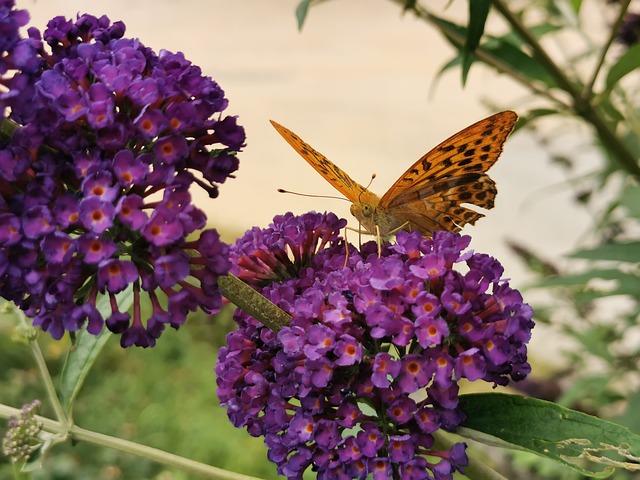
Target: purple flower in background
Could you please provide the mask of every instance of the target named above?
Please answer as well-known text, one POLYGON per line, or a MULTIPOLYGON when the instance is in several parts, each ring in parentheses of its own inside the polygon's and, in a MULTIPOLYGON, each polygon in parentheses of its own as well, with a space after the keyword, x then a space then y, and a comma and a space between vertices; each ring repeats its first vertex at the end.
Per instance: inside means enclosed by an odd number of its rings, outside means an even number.
POLYGON ((630 47, 636 44, 640 41, 640 13, 627 13, 617 35, 617 40, 628 47, 630 47))
POLYGON ((531 309, 503 278, 500 263, 486 255, 466 251, 470 237, 443 231, 435 233, 432 239, 425 239, 417 232, 398 232, 396 245, 383 245, 379 256, 375 242, 366 243, 359 251, 345 244, 338 234, 345 223, 331 214, 309 213, 298 217, 288 214, 277 217, 267 229, 251 229, 231 247, 232 271, 293 316, 290 324, 275 333, 241 310, 234 314, 239 329, 229 334, 216 366, 218 394, 232 422, 255 436, 264 436, 269 458, 278 465, 279 474, 298 479, 310 467, 321 478, 445 479, 467 464, 464 443, 457 444, 449 451, 434 450, 433 432, 442 429, 453 431, 466 418, 458 405, 458 379, 482 380, 501 385, 524 378, 530 369, 526 359, 526 344, 533 326, 531 309), (270 386, 257 388, 256 375, 270 386))
POLYGON ((188 189, 194 182, 215 199, 219 187, 238 167, 236 153, 244 146, 245 136, 235 117, 222 115, 228 103, 220 86, 180 53, 156 53, 136 39, 125 38, 125 24, 111 21, 106 17, 80 16, 74 21, 59 16, 51 20, 43 34, 31 27, 28 38, 22 38, 18 30, 28 22, 28 12, 14 9, 14 1, 4 0, 0 20, 2 30, 0 72, 4 88, 0 93, 0 105, 18 127, 11 138, 0 143, 0 296, 16 303, 35 323, 58 339, 66 332, 85 328, 98 334, 104 326, 121 335, 121 345, 153 346, 167 324, 176 329, 185 322, 187 313, 200 308, 211 314, 222 306, 216 279, 229 270, 228 249, 214 230, 204 230, 198 239, 194 234, 206 226, 206 215, 192 204, 188 189), (119 311, 116 295, 132 285, 134 304, 132 314, 119 311), (140 293, 145 290, 153 306, 148 318, 142 318, 140 293), (110 297, 111 313, 98 312, 95 302, 103 295, 110 297))

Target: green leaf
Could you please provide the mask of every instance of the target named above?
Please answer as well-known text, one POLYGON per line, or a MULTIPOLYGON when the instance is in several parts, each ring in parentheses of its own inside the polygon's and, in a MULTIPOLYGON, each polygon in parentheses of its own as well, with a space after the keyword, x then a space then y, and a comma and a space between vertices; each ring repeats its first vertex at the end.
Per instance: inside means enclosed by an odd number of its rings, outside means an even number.
MULTIPOLYGON (((528 29, 537 39, 541 39, 544 35, 558 31, 562 29, 563 27, 546 22, 541 24, 528 27, 528 29)), ((518 39, 521 43, 525 43, 519 36, 514 34, 514 37, 518 39)))
POLYGON ((630 395, 627 399, 627 406, 625 411, 620 417, 616 419, 619 423, 626 425, 635 433, 640 432, 640 415, 637 414, 640 409, 640 391, 636 391, 630 395))
POLYGON ((554 403, 515 395, 490 393, 460 395, 460 406, 468 416, 457 433, 485 443, 528 451, 564 464, 585 475, 600 478, 610 475, 617 466, 632 471, 640 471, 640 436, 634 434, 623 426, 563 407, 554 403))
POLYGON ((580 11, 582 4, 582 0, 570 0, 570 4, 572 8, 576 15, 578 15, 580 11))
POLYGON ((616 359, 610 351, 610 345, 619 339, 613 326, 603 325, 598 325, 588 326, 581 323, 579 327, 577 324, 575 330, 572 334, 572 338, 581 343, 585 350, 593 355, 601 358, 606 361, 608 365, 613 365, 616 359))
POLYGON ((467 29, 464 27, 432 14, 428 17, 440 30, 447 40, 461 53, 463 40, 467 35, 467 29))
POLYGON ((580 404, 587 407, 596 408, 609 406, 625 399, 620 395, 611 390, 611 383, 612 379, 611 375, 587 375, 574 379, 558 400, 558 403, 569 405, 580 404), (585 404, 585 399, 589 402, 585 404))
POLYGON ((301 31, 307 16, 310 5, 312 0, 302 0, 297 6, 295 11, 299 30, 301 31))
POLYGON ((485 25, 491 4, 491 0, 469 0, 469 21, 467 30, 466 41, 462 53, 462 85, 464 86, 472 63, 475 58, 473 54, 480 43, 480 40, 484 32, 485 25))
POLYGON ((491 40, 482 45, 479 49, 497 59, 499 63, 505 64, 515 71, 533 80, 537 80, 543 83, 549 87, 555 87, 556 83, 543 65, 538 60, 524 52, 523 50, 506 39, 499 37, 492 37, 491 40))
MULTIPOLYGON (((60 384, 63 406, 67 412, 71 413, 74 401, 98 356, 112 335, 105 326, 102 332, 97 336, 90 334, 85 330, 80 331, 77 336, 76 343, 67 356, 61 377, 60 384)), ((127 311, 133 303, 133 287, 130 287, 116 296, 118 306, 121 311, 127 311)), ((108 295, 101 295, 96 303, 96 307, 104 319, 108 318, 112 312, 108 295)))
POLYGON ((623 192, 620 198, 620 204, 625 207, 631 216, 635 218, 640 218, 640 187, 636 186, 628 186, 623 192))
POLYGON ((636 263, 640 262, 640 241, 634 241, 623 243, 609 243, 590 249, 583 249, 572 253, 569 257, 593 260, 603 260, 636 263))
POLYGON ((405 0, 405 2, 403 8, 403 12, 416 10, 417 0, 405 0))
MULTIPOLYGON (((502 37, 489 37, 488 41, 476 47, 475 52, 470 53, 475 60, 485 61, 478 56, 479 51, 486 57, 493 58, 495 62, 520 73, 532 79, 543 82, 546 86, 551 88, 556 86, 555 82, 541 63, 523 51, 506 35, 502 37)), ((434 15, 430 14, 429 19, 441 32, 450 43, 459 53, 459 57, 464 61, 463 45, 464 39, 468 37, 466 28, 434 15)), ((447 68, 455 64, 451 61, 447 64, 447 68)))
POLYGON ((516 131, 522 128, 540 117, 554 115, 561 113, 555 109, 540 108, 538 109, 533 109, 529 111, 524 115, 521 115, 514 129, 516 131))
POLYGON ((534 285, 534 287, 584 287, 589 282, 595 279, 609 280, 614 281, 614 284, 598 290, 591 289, 594 294, 590 297, 591 299, 621 295, 630 295, 636 297, 640 296, 640 277, 632 273, 623 272, 618 269, 595 269, 580 273, 562 275, 555 277, 547 278, 541 283, 534 285))
POLYGON ((429 97, 431 97, 435 91, 438 83, 445 72, 461 64, 461 56, 456 56, 451 60, 444 65, 434 76, 429 89, 429 97))
POLYGON ((625 76, 629 73, 640 67, 640 44, 635 44, 628 49, 609 70, 606 80, 606 89, 610 90, 625 76))

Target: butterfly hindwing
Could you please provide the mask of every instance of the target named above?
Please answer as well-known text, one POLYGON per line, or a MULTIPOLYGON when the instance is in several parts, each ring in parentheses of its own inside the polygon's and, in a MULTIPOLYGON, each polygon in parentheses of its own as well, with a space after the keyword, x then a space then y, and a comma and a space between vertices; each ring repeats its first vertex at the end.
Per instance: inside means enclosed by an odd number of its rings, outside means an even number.
POLYGON ((270 122, 285 140, 321 175, 339 191, 352 202, 356 202, 371 193, 366 188, 360 185, 352 179, 336 165, 319 152, 314 149, 294 133, 276 122, 272 120, 270 122))

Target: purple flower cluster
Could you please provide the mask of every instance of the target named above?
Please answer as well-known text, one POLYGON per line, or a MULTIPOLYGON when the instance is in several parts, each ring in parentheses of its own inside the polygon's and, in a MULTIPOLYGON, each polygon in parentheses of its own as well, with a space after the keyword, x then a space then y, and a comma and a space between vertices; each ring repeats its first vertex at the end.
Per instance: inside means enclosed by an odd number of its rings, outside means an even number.
POLYGON ((221 116, 228 103, 220 86, 180 53, 154 52, 138 40, 124 38, 125 27, 122 22, 111 23, 107 17, 79 16, 75 22, 58 16, 50 21, 43 35, 35 28, 28 29, 28 38, 19 38, 16 26, 25 24, 24 14, 11 10, 14 0, 2 1, 0 27, 4 30, 1 106, 17 127, 11 138, 0 141, 0 296, 14 302, 55 338, 84 327, 91 333, 98 334, 104 326, 121 335, 121 345, 153 346, 167 324, 177 329, 185 321, 187 313, 200 308, 212 313, 222 305, 216 279, 229 271, 228 246, 221 242, 215 230, 204 230, 197 239, 186 239, 206 226, 206 215, 192 204, 189 188, 194 183, 216 198, 219 186, 238 168, 237 152, 244 144, 246 134, 233 116, 221 116), (134 306, 132 315, 119 310, 116 295, 133 284, 134 306), (152 307, 148 319, 143 319, 140 307, 141 289, 148 293, 152 307), (107 294, 112 312, 105 319, 96 307, 96 299, 107 294))
POLYGON ((630 47, 640 42, 640 13, 627 13, 617 35, 617 40, 628 47, 630 47))
POLYGON ((219 398, 234 426, 245 427, 252 436, 264 436, 269 458, 287 478, 300 479, 309 467, 322 479, 450 479, 467 464, 465 444, 459 442, 450 451, 435 448, 433 432, 442 429, 452 432, 465 418, 458 405, 459 379, 482 380, 501 385, 524 378, 530 370, 525 349, 533 327, 531 307, 524 303, 520 294, 501 278, 504 269, 490 256, 466 251, 471 237, 443 231, 436 232, 433 239, 425 239, 417 232, 398 232, 397 244, 384 246, 379 257, 375 242, 366 243, 359 252, 351 246, 348 257, 338 234, 344 223, 331 214, 312 214, 278 217, 267 230, 252 229, 231 248, 235 272, 258 288, 260 292, 293 316, 290 324, 275 333, 241 311, 235 313, 238 329, 227 336, 227 346, 220 350, 216 372, 219 398))

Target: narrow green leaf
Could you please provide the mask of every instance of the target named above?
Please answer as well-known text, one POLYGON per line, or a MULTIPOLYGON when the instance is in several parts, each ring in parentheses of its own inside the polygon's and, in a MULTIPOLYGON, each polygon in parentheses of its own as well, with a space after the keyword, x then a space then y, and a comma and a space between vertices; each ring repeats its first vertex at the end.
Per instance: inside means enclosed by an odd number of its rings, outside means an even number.
POLYGON ((482 45, 479 49, 495 58, 500 62, 506 64, 519 73, 533 80, 537 80, 543 83, 549 87, 555 87, 556 83, 543 65, 538 60, 524 52, 520 47, 500 37, 492 37, 491 40, 482 45))
MULTIPOLYGON (((569 405, 584 402, 585 396, 588 396, 590 403, 594 403, 601 406, 614 404, 616 402, 620 402, 624 400, 620 394, 616 394, 611 388, 612 375, 591 375, 581 376, 573 380, 557 401, 557 403, 564 405, 569 405)), ((616 422, 623 425, 629 425, 625 423, 616 422)))
MULTIPOLYGON (((475 52, 469 53, 474 57, 474 61, 479 59, 479 52, 485 57, 493 58, 497 63, 502 64, 532 79, 542 82, 548 87, 552 88, 556 86, 555 82, 541 63, 526 53, 506 36, 500 37, 491 37, 485 42, 475 48, 475 52)), ((467 28, 431 14, 429 18, 440 30, 443 35, 458 52, 462 63, 464 62, 463 43, 464 39, 468 37, 467 28)), ((447 64, 447 69, 454 64, 455 59, 447 64)))
MULTIPOLYGON (((77 336, 76 343, 67 356, 66 362, 61 375, 60 386, 63 402, 63 406, 69 414, 72 409, 73 403, 96 359, 112 335, 105 326, 102 332, 97 336, 90 334, 85 330, 80 331, 77 336)), ((133 289, 131 286, 116 296, 120 311, 127 311, 133 303, 133 289)), ((112 313, 108 295, 101 295, 97 302, 96 307, 104 319, 108 318, 112 313)))
POLYGON ((637 390, 627 398, 627 404, 625 412, 620 417, 616 419, 620 424, 627 425, 635 433, 640 432, 640 415, 637 414, 640 410, 640 391, 637 390))
POLYGON ((438 83, 445 72, 461 64, 461 56, 456 56, 451 60, 444 65, 434 76, 429 89, 429 98, 431 98, 435 91, 438 83))
POLYGON ((403 12, 415 10, 416 9, 417 1, 418 0, 405 0, 405 2, 403 8, 403 12))
POLYGON ((295 11, 299 30, 301 31, 307 16, 310 5, 312 0, 302 0, 297 6, 295 11))
POLYGON ((555 115, 561 113, 555 109, 549 109, 541 108, 539 109, 533 109, 529 111, 525 114, 520 116, 518 121, 514 129, 514 131, 521 129, 525 126, 541 117, 546 116, 555 115))
POLYGON ((636 263, 640 263, 640 241, 634 241, 623 243, 610 243, 589 249, 583 249, 572 253, 569 257, 593 260, 603 260, 636 263))
POLYGON ((593 355, 601 358, 607 362, 607 364, 612 365, 616 362, 616 359, 610 350, 610 345, 619 339, 614 327, 609 325, 601 325, 597 324, 592 326, 585 324, 581 324, 581 328, 576 328, 572 334, 572 338, 581 343, 585 350, 593 355))
POLYGON ((629 73, 640 67, 640 44, 635 44, 628 49, 609 70, 606 80, 606 89, 610 90, 625 76, 629 73))
POLYGON ((636 186, 628 186, 623 192, 620 198, 620 204, 625 207, 630 215, 635 218, 640 218, 640 187, 636 186))
POLYGON ((429 17, 432 22, 439 28, 441 32, 456 50, 461 51, 462 40, 467 37, 467 30, 464 26, 458 25, 445 19, 432 14, 429 17))
POLYGON ((489 444, 508 445, 512 448, 528 451, 564 464, 585 475, 604 479, 616 468, 624 468, 631 471, 640 471, 640 436, 634 434, 623 426, 610 422, 545 401, 514 395, 491 393, 462 395, 459 404, 468 416, 458 433, 489 444))
MULTIPOLYGON (((563 27, 546 22, 541 24, 528 27, 528 29, 537 39, 541 39, 541 38, 549 33, 552 33, 561 30, 563 27)), ((514 38, 517 38, 520 42, 525 43, 518 35, 514 34, 514 38)))
POLYGON ((464 87, 471 65, 475 58, 473 54, 480 43, 480 40, 484 32, 485 25, 491 4, 491 0, 469 0, 469 19, 465 44, 462 53, 463 58, 462 65, 462 83, 464 87))
MULTIPOLYGON (((555 32, 562 29, 563 27, 553 24, 544 22, 544 23, 527 27, 531 34, 538 39, 542 38, 546 34, 555 32)), ((524 45, 528 45, 521 36, 514 32, 510 32, 498 37, 492 37, 495 38, 500 38, 502 41, 507 42, 519 48, 523 47, 524 45)))
POLYGON ((570 4, 572 8, 576 15, 576 17, 579 13, 582 5, 582 0, 570 0, 570 4))
POLYGON ((613 281, 613 284, 601 289, 592 289, 592 295, 588 298, 592 299, 620 295, 630 295, 636 297, 640 296, 640 277, 632 273, 623 272, 617 269, 593 269, 582 273, 561 275, 556 277, 547 278, 542 282, 532 287, 584 287, 589 282, 595 279, 608 280, 613 281))

